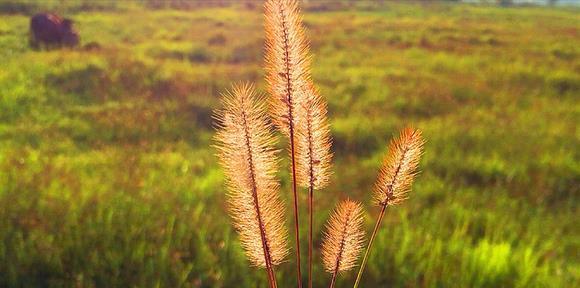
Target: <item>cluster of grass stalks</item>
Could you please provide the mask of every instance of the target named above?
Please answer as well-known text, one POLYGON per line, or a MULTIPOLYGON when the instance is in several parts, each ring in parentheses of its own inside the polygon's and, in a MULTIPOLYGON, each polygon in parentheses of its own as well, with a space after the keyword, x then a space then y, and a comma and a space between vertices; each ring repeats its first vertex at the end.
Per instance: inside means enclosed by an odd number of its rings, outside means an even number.
MULTIPOLYGON (((314 192, 328 186, 331 167, 331 138, 326 116, 327 105, 312 80, 311 75, 309 49, 297 0, 270 0, 265 3, 266 54, 265 59, 266 75, 269 91, 271 121, 266 118, 264 100, 255 96, 254 88, 248 84, 235 86, 231 92, 223 95, 223 110, 217 111, 218 131, 216 138, 219 157, 226 172, 229 194, 230 212, 247 256, 252 264, 266 269, 270 287, 277 287, 274 267, 282 262, 287 253, 286 232, 283 219, 284 211, 278 195, 279 184, 273 178, 276 173, 276 154, 270 121, 274 123, 283 135, 288 137, 292 184, 297 286, 302 286, 298 185, 308 190, 308 288, 313 286, 313 238, 314 192)), ((358 287, 374 241, 388 206, 394 206, 406 200, 416 173, 424 144, 420 131, 406 127, 399 137, 391 142, 377 181, 375 191, 375 202, 381 209, 367 247, 354 287, 358 287)), ((346 200, 338 205, 328 223, 321 251, 325 269, 332 274, 329 287, 334 287, 338 274, 354 268, 364 245, 363 217, 362 206, 356 202, 346 200)))
MULTIPOLYGON (((421 164, 422 174, 414 184, 410 201, 386 211, 359 287, 580 287, 577 251, 580 141, 577 135, 580 49, 578 9, 550 7, 512 7, 507 9, 482 5, 395 2, 385 1, 382 7, 303 10, 312 56, 312 79, 328 104, 328 122, 332 136, 333 168, 326 188, 314 192, 313 247, 321 247, 326 223, 339 199, 354 199, 363 203, 364 228, 370 234, 381 208, 365 204, 373 202, 372 186, 385 154, 387 140, 410 123, 421 130, 427 140, 421 164)), ((188 10, 148 9, 130 1, 114 3, 129 6, 114 10, 82 8, 61 11, 75 21, 84 43, 97 42, 101 48, 86 50, 30 51, 27 43, 29 12, 15 13, 0 6, 0 244, 0 287, 264 287, 268 275, 250 266, 227 211, 223 173, 213 147, 212 110, 219 108, 219 95, 234 82, 255 82, 257 94, 267 94, 263 65, 263 11, 239 6, 188 10)), ((291 176, 287 137, 276 137, 279 163, 277 178, 289 230, 289 258, 275 269, 279 287, 296 287, 291 176)), ((303 281, 307 284, 308 190, 300 187, 299 199, 303 281)), ((333 274, 326 274, 320 249, 313 249, 313 287, 327 287, 333 274)), ((356 279, 356 270, 337 276, 335 287, 351 287, 356 279)), ((52 2, 60 6, 75 5, 78 0, 52 2)), ((320 7, 329 2, 308 1, 320 7)))

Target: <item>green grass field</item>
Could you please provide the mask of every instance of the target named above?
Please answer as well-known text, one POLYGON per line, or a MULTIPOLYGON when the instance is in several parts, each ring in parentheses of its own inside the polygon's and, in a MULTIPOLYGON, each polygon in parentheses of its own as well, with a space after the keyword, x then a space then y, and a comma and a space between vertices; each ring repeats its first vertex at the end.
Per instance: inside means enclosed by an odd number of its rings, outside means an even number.
MULTIPOLYGON (((328 101, 335 155, 333 180, 330 187, 316 194, 316 229, 321 231, 328 215, 339 199, 348 197, 365 203, 367 231, 371 229, 378 209, 371 206, 371 191, 389 139, 408 124, 422 129, 427 140, 421 171, 408 202, 388 211, 364 276, 362 287, 580 287, 580 232, 578 228, 580 181, 580 12, 577 8, 507 8, 445 4, 411 5, 388 3, 384 6, 329 10, 313 7, 304 14, 313 53, 313 77, 328 101)), ((70 11, 85 44, 93 42, 94 49, 33 51, 28 48, 28 15, 1 12, 0 21, 0 287, 266 287, 266 273, 249 266, 226 213, 223 177, 212 147, 212 110, 219 106, 219 95, 235 81, 254 81, 260 91, 265 92, 262 67, 263 29, 260 7, 230 7, 183 10, 155 10, 137 5, 70 11)), ((280 287, 295 287, 294 258, 277 268, 280 287)), ((288 169, 279 172, 289 217, 291 193, 288 169)), ((315 287, 328 286, 329 276, 317 260, 315 287)), ((352 287, 356 274, 352 272, 340 276, 338 287, 352 287)), ((306 194, 304 190, 302 215, 306 215, 306 194)), ((301 230, 308 231, 305 216, 301 230)), ((282 167, 288 167, 284 152, 282 167)))

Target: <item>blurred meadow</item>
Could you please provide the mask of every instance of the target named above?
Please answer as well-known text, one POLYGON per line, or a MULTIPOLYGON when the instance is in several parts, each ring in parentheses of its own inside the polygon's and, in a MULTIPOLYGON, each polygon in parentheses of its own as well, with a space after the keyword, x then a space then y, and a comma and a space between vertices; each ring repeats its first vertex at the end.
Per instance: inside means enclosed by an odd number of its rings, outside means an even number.
MULTIPOLYGON (((0 2, 0 287, 266 287, 266 273, 249 266, 226 212, 223 174, 214 155, 212 109, 219 107, 219 95, 235 81, 254 81, 263 93, 263 18, 259 1, 225 5, 180 1, 110 2, 106 1, 0 2), (27 46, 30 15, 48 9, 74 19, 83 47, 35 52, 27 46)), ((334 153, 334 173, 330 187, 317 193, 315 231, 321 231, 328 215, 338 200, 348 197, 365 203, 368 232, 379 210, 371 205, 371 192, 388 140, 407 124, 422 129, 427 142, 419 176, 408 202, 387 212, 362 282, 362 287, 580 287, 580 231, 578 227, 580 177, 580 7, 516 7, 439 3, 308 2, 305 6, 305 23, 313 52, 313 77, 328 102, 334 153)), ((295 287, 294 258, 276 268, 280 287, 295 287)), ((291 195, 289 172, 284 167, 279 173, 289 216, 291 195)), ((330 275, 324 272, 316 250, 315 287, 327 286, 330 275)), ((351 287, 356 275, 352 272, 341 275, 337 287, 351 287)), ((302 191, 302 215, 306 216, 306 191, 302 191)), ((287 167, 286 151, 281 152, 282 166, 287 167)), ((302 217, 302 231, 307 231, 306 217, 302 217)), ((315 244, 319 246, 321 235, 316 234, 315 244)))

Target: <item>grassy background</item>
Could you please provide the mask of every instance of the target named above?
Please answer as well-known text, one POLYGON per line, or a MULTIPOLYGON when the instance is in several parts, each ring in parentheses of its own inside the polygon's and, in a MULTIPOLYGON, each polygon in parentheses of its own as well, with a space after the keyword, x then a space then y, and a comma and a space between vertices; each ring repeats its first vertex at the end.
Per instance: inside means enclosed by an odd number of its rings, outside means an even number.
MULTIPOLYGON (((444 4, 406 5, 391 3, 378 7, 325 6, 313 3, 304 15, 314 56, 313 77, 327 99, 334 138, 335 172, 331 186, 316 194, 316 227, 319 232, 336 201, 348 197, 365 202, 368 231, 378 211, 370 205, 370 192, 389 139, 403 127, 411 124, 425 131, 426 151, 411 199, 403 205, 388 211, 363 281, 363 287, 579 287, 580 281, 578 207, 580 180, 580 12, 571 8, 506 8, 444 4)), ((249 267, 225 212, 223 177, 211 147, 213 133, 211 113, 219 104, 218 95, 236 81, 253 81, 264 91, 262 60, 263 31, 260 7, 190 7, 186 10, 152 9, 158 1, 117 5, 112 2, 68 2, 40 2, 75 19, 83 44, 92 43, 92 49, 35 52, 27 47, 28 15, 41 8, 34 3, 0 3, 0 156, 0 287, 265 287, 265 272, 249 267)), ((281 287, 294 287, 293 257, 276 270, 281 287)), ((330 279, 317 261, 315 287, 324 287, 330 279)), ((290 200, 288 169, 280 169, 285 199, 290 200)), ((351 287, 355 276, 353 272, 341 276, 338 287, 351 287)))

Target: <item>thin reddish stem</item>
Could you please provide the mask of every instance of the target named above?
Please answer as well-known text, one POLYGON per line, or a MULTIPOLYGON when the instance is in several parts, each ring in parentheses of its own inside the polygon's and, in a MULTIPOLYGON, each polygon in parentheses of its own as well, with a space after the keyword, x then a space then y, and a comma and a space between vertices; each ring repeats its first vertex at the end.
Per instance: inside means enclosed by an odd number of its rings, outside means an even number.
POLYGON ((336 280, 338 272, 337 274, 336 270, 335 272, 333 272, 331 280, 329 287, 329 288, 333 288, 335 285, 336 280))
POLYGON ((273 268, 274 267, 270 266, 266 269, 268 273, 268 275, 270 288, 277 288, 277 284, 273 268))
POLYGON ((385 204, 386 205, 382 205, 382 208, 379 215, 375 226, 373 231, 361 265, 359 269, 356 281, 354 285, 354 288, 358 287, 362 278, 362 275, 369 257, 370 251, 375 238, 385 213, 387 205, 385 204))
POLYGON ((310 105, 307 110, 308 114, 306 118, 307 123, 308 141, 309 168, 309 228, 308 251, 308 264, 309 288, 312 288, 313 277, 312 273, 313 257, 313 202, 314 180, 314 172, 313 149, 312 128, 311 121, 312 117, 311 112, 312 107, 310 105))
POLYGON ((290 133, 292 160, 293 195, 294 199, 294 212, 296 251, 296 257, 297 275, 298 287, 302 288, 301 274, 300 247, 299 224, 298 202, 297 199, 297 182, 296 178, 295 157, 295 150, 294 139, 293 135, 294 133, 292 125, 290 127, 290 133))
POLYGON ((299 220, 297 188, 297 184, 295 152, 293 108, 292 89, 290 74, 289 49, 289 40, 284 11, 284 7, 280 6, 280 15, 282 19, 282 24, 284 40, 284 56, 286 72, 285 74, 286 78, 286 97, 288 108, 288 114, 289 134, 291 150, 292 166, 292 182, 294 206, 294 218, 296 250, 297 287, 302 288, 301 270, 300 249, 299 220))

